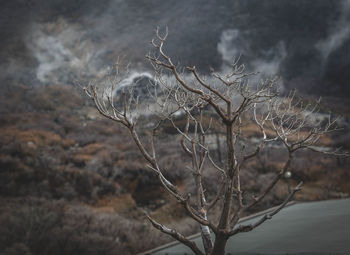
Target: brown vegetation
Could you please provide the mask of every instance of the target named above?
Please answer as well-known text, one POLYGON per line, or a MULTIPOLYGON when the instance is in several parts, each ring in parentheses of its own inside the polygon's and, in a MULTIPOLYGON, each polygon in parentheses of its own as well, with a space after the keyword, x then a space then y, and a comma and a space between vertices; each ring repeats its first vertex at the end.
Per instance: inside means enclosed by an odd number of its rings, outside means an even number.
MULTIPOLYGON (((170 240, 158 233, 147 224, 143 212, 144 208, 156 219, 176 228, 187 235, 198 231, 198 227, 185 218, 185 212, 176 202, 162 192, 159 182, 145 165, 135 147, 126 136, 126 130, 98 117, 97 111, 88 105, 81 104, 84 100, 70 87, 58 85, 39 88, 30 88, 25 86, 1 87, 0 102, 0 249, 3 254, 113 254, 133 254, 154 247, 170 240), (28 233, 30 224, 44 234, 28 233), (169 211, 174 215, 174 219, 169 218, 169 211), (40 100, 45 103, 45 107, 41 108, 40 100), (99 251, 98 246, 107 248, 99 251), (136 240, 134 234, 135 230, 138 234, 136 240), (41 250, 37 247, 48 247, 41 250)), ((300 179, 304 181, 304 192, 296 199, 309 200, 334 198, 344 196, 350 193, 349 160, 319 156, 311 152, 298 155, 296 160, 292 165, 292 183, 296 184, 300 179), (310 157, 315 164, 310 164, 310 157)), ((186 170, 176 167, 183 159, 184 154, 179 151, 178 141, 171 139, 172 133, 160 137, 158 144, 162 164, 170 170, 166 174, 167 178, 178 185, 183 192, 190 192, 194 190, 194 184, 186 174, 186 170)), ((270 148, 263 152, 260 158, 247 164, 247 169, 242 177, 243 184, 251 191, 258 192, 263 188, 262 183, 271 178, 271 174, 277 171, 282 156, 277 148, 270 148), (266 161, 265 154, 274 156, 272 161, 266 161)), ((279 203, 287 192, 286 182, 282 182, 277 188, 275 195, 267 197, 262 205, 254 210, 263 209, 279 203)), ((204 178, 208 193, 213 194, 218 183, 209 172, 204 178)), ((327 137, 337 145, 349 145, 347 130, 341 135, 327 137)), ((248 135, 254 135, 256 130, 247 125, 247 130, 253 130, 248 135)), ((215 130, 220 131, 220 125, 215 130)))

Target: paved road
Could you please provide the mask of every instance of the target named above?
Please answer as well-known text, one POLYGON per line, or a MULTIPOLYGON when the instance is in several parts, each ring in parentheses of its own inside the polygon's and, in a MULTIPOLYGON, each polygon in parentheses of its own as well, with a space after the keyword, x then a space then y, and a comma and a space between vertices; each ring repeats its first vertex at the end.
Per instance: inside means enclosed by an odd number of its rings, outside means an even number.
MULTIPOLYGON (((343 199, 341 200, 333 200, 318 202, 298 203, 285 208, 271 219, 251 232, 238 234, 229 240, 227 248, 227 253, 238 254, 322 254, 350 254, 350 199, 343 199)), ((168 254, 193 254, 188 248, 180 244, 177 244, 156 252, 150 253, 155 255, 168 254)), ((251 223, 259 219, 258 217, 240 223, 251 223)), ((195 243, 200 244, 200 238, 194 238, 195 243)))

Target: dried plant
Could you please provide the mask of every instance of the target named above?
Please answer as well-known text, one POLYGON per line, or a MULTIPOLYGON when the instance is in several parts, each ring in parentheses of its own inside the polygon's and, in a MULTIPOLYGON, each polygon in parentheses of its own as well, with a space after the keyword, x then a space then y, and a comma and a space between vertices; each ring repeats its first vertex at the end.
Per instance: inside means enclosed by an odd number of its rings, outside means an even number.
MULTIPOLYGON (((245 73, 245 68, 236 61, 232 65, 231 72, 226 75, 211 70, 210 80, 201 77, 195 66, 188 67, 184 70, 177 66, 165 52, 164 47, 168 32, 163 35, 156 29, 156 38, 151 42, 156 52, 146 56, 154 68, 157 84, 150 84, 148 91, 156 106, 147 108, 153 113, 155 123, 148 143, 142 141, 137 131, 138 117, 135 109, 145 108, 137 97, 132 96, 132 89, 126 93, 124 88, 117 90, 121 93, 116 104, 114 97, 116 86, 123 82, 119 72, 109 88, 92 83, 84 88, 87 94, 91 98, 102 115, 125 126, 148 164, 149 168, 154 171, 166 191, 182 204, 189 216, 200 224, 204 251, 199 248, 196 244, 174 229, 169 228, 158 222, 149 215, 147 217, 154 227, 189 247, 196 254, 224 254, 227 240, 238 233, 251 231, 280 211, 293 197, 295 193, 301 189, 302 183, 298 184, 289 194, 279 207, 263 216, 253 225, 236 225, 244 212, 258 204, 269 193, 290 167, 295 151, 308 149, 325 153, 342 155, 339 151, 322 150, 314 145, 323 134, 336 130, 334 125, 336 120, 329 119, 327 123, 313 121, 312 116, 317 110, 317 106, 305 105, 293 93, 283 98, 278 95, 277 78, 265 79, 253 87, 248 79, 256 73, 245 73), (170 122, 179 134, 181 147, 192 163, 187 168, 193 176, 196 187, 194 198, 181 192, 165 175, 166 170, 160 166, 157 156, 156 136, 164 122, 170 122), (249 198, 243 195, 240 177, 246 163, 257 155, 267 143, 281 143, 289 156, 278 173, 258 196, 249 198), (209 111, 212 119, 221 123, 225 130, 226 163, 218 162, 214 157, 207 139, 210 132, 210 122, 203 122, 209 111), (208 167, 215 168, 222 181, 215 196, 208 197, 202 182, 203 173, 208 167), (252 148, 245 145, 244 125, 251 120, 261 133, 260 141, 252 148), (215 220, 208 219, 208 212, 215 207, 220 207, 220 217, 215 220), (184 128, 179 126, 175 120, 180 113, 186 120, 184 128), (211 233, 215 235, 214 242, 211 233)), ((116 68, 119 70, 120 62, 116 68)))

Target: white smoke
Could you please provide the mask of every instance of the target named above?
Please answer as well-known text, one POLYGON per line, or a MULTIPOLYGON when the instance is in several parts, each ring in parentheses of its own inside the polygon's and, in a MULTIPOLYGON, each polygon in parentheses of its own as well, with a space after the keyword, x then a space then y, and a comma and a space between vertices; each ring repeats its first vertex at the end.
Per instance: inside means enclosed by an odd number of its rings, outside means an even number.
POLYGON ((62 19, 54 23, 40 24, 33 24, 31 32, 26 41, 27 46, 35 57, 38 63, 36 74, 38 80, 44 84, 53 83, 72 83, 76 79, 83 77, 101 77, 106 75, 107 70, 106 65, 100 63, 102 56, 106 50, 100 45, 94 43, 88 35, 82 28, 75 24, 71 24, 62 19))
POLYGON ((40 81, 44 83, 50 77, 52 73, 61 67, 69 64, 71 58, 73 57, 71 52, 64 47, 61 41, 56 38, 52 36, 39 36, 36 42, 37 50, 36 48, 35 55, 39 63, 36 73, 37 77, 40 81))
POLYGON ((126 86, 132 85, 136 81, 141 78, 145 77, 150 79, 154 79, 154 77, 151 73, 147 72, 143 72, 133 71, 123 80, 122 80, 116 89, 117 90, 118 90, 126 86))
POLYGON ((340 47, 350 35, 350 0, 343 0, 342 6, 341 7, 342 11, 340 16, 336 23, 334 24, 333 28, 333 32, 325 39, 320 41, 316 44, 316 48, 321 52, 323 59, 324 64, 325 64, 329 56, 332 52, 340 47))
POLYGON ((236 29, 228 29, 223 32, 217 47, 218 51, 222 55, 223 63, 222 72, 225 73, 229 72, 230 65, 242 55, 241 62, 244 63, 247 58, 243 57, 248 55, 249 61, 247 64, 249 70, 245 70, 258 73, 251 81, 258 82, 262 79, 278 75, 279 73, 282 62, 286 57, 287 53, 285 45, 283 41, 281 41, 276 45, 274 45, 269 49, 263 52, 260 52, 260 58, 249 57, 250 51, 250 45, 249 40, 244 39, 247 32, 242 32, 236 29))
POLYGON ((264 53, 263 55, 268 56, 270 57, 268 58, 259 58, 254 60, 250 63, 254 71, 259 73, 262 77, 269 77, 273 76, 278 75, 282 61, 287 57, 287 53, 285 45, 283 41, 280 41, 279 43, 264 53))
POLYGON ((236 58, 240 56, 244 50, 241 43, 240 42, 240 34, 239 30, 235 29, 230 29, 222 32, 221 36, 220 41, 217 46, 218 51, 221 55, 224 62, 225 63, 229 63, 233 61, 236 58))

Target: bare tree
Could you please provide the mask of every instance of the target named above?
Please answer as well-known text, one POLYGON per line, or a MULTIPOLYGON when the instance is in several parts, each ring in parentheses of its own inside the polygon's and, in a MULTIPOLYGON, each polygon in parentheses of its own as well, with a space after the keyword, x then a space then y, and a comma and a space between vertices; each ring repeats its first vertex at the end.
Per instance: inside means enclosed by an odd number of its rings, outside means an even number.
POLYGON ((202 78, 195 66, 182 69, 176 65, 164 51, 164 44, 168 34, 161 35, 157 28, 155 38, 152 42, 155 52, 146 56, 154 67, 157 83, 149 85, 148 92, 154 100, 155 123, 147 143, 142 140, 137 131, 137 117, 135 113, 138 107, 145 108, 133 94, 132 89, 126 92, 122 89, 117 90, 124 78, 118 63, 114 78, 110 80, 110 86, 106 87, 92 82, 84 88, 87 94, 94 102, 99 112, 104 116, 125 126, 148 164, 149 168, 154 171, 166 191, 182 204, 189 216, 199 223, 204 247, 204 252, 193 242, 174 229, 169 228, 147 215, 153 226, 187 246, 196 254, 224 254, 227 240, 238 233, 251 231, 280 211, 293 197, 295 193, 301 189, 302 182, 296 186, 277 209, 264 215, 256 223, 249 225, 236 225, 244 212, 258 204, 269 193, 290 167, 295 152, 302 149, 308 149, 328 153, 337 153, 337 151, 330 152, 315 146, 321 135, 334 130, 335 120, 328 119, 327 123, 312 120, 313 113, 317 110, 317 106, 305 105, 293 93, 283 98, 278 96, 277 79, 273 78, 263 80, 253 87, 249 82, 249 78, 256 74, 244 72, 244 65, 239 65, 237 61, 233 63, 231 72, 224 76, 212 70, 210 79, 202 78), (181 147, 192 163, 187 168, 193 176, 196 188, 193 200, 189 194, 183 194, 165 175, 166 169, 161 167, 157 155, 156 134, 164 122, 172 124, 179 134, 181 147), (240 177, 246 163, 256 157, 267 143, 277 143, 286 150, 288 157, 279 172, 270 182, 265 184, 264 190, 256 197, 245 196, 240 177), (203 121, 209 112, 213 121, 218 121, 225 129, 226 162, 222 164, 211 153, 210 143, 207 141, 211 122, 203 121), (209 167, 214 168, 221 177, 222 182, 215 195, 208 198, 202 183, 203 172, 209 167), (243 130, 244 124, 248 122, 257 126, 261 136, 260 141, 253 146, 249 146, 243 130), (209 219, 208 212, 215 207, 219 207, 220 214, 217 219, 209 219), (186 119, 185 126, 179 127, 174 117, 180 114, 186 119), (114 96, 116 90, 120 92, 117 101, 114 96))

